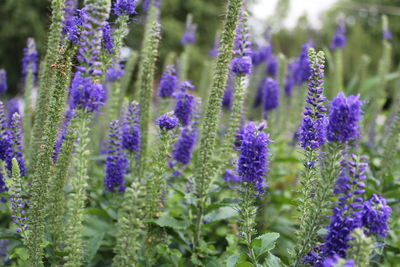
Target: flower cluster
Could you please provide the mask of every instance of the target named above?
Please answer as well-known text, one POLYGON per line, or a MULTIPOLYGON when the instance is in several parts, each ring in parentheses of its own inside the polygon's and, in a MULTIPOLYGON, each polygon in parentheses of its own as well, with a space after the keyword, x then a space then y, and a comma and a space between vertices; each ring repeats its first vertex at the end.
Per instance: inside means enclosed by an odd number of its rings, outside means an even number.
POLYGON ((123 151, 121 133, 120 124, 121 123, 117 120, 110 123, 110 129, 107 149, 106 170, 106 174, 104 180, 104 185, 107 190, 113 193, 117 187, 119 192, 125 192, 125 181, 124 176, 127 175, 129 162, 128 161, 127 154, 123 151))
POLYGON ((169 65, 166 70, 163 74, 159 85, 159 96, 162 98, 168 98, 173 97, 174 94, 178 84, 179 79, 178 78, 176 74, 176 71, 173 65, 169 65))
POLYGON ((38 53, 36 49, 36 45, 34 39, 32 38, 28 38, 27 41, 27 45, 24 49, 24 57, 22 61, 22 74, 25 80, 26 75, 27 75, 29 70, 32 71, 33 76, 36 77, 36 76, 38 69, 38 65, 37 67, 38 61, 38 53))
POLYGON ((116 0, 114 4, 114 9, 113 7, 114 12, 117 16, 128 15, 132 15, 136 14, 136 0, 116 0))
POLYGON ((84 22, 85 14, 85 9, 79 10, 74 9, 74 15, 69 17, 64 22, 64 26, 63 31, 64 35, 66 35, 68 39, 70 39, 72 44, 77 44, 79 40, 80 36, 80 29, 82 26, 84 22))
POLYGON ((158 120, 158 124, 161 130, 171 130, 177 127, 179 121, 178 119, 173 113, 169 112, 161 116, 158 120))
POLYGON ((136 102, 131 102, 128 106, 125 116, 122 129, 122 147, 128 151, 135 152, 140 151, 141 143, 141 135, 139 121, 140 115, 140 111, 139 106, 136 102))
POLYGON ((362 103, 359 98, 359 95, 356 96, 352 95, 346 98, 344 94, 341 91, 336 98, 332 101, 330 109, 329 118, 329 122, 327 126, 327 137, 328 141, 332 142, 339 141, 344 143, 359 138, 359 121, 361 120, 362 112, 362 108, 361 110, 362 103))
POLYGON ((264 93, 263 95, 264 97, 264 107, 265 115, 267 118, 267 113, 270 111, 275 109, 279 107, 279 86, 277 81, 273 79, 269 78, 265 78, 264 83, 263 89, 264 93))
MULTIPOLYGON (((177 99, 174 111, 175 116, 179 119, 179 121, 182 125, 183 126, 187 126, 190 124, 194 107, 195 102, 194 100, 194 96, 188 93, 185 89, 188 88, 188 84, 189 83, 184 83, 182 87, 183 90, 177 94, 177 99)), ((192 87, 190 86, 189 86, 190 89, 192 87)))
POLYGON ((325 97, 323 96, 324 72, 324 59, 323 54, 316 55, 314 50, 310 48, 311 75, 308 86, 307 104, 305 108, 302 124, 299 133, 299 141, 302 148, 317 148, 322 146, 325 142, 326 114, 325 116, 326 109, 324 105, 325 97))
POLYGON ((368 230, 368 234, 371 234, 379 236, 383 238, 386 237, 389 226, 388 222, 392 213, 392 209, 387 204, 386 199, 379 195, 373 194, 370 200, 364 202, 363 210, 362 223, 368 230))
POLYGON ((332 41, 330 45, 330 49, 333 50, 338 49, 342 49, 345 47, 346 43, 346 27, 344 23, 340 23, 337 27, 336 31, 332 39, 332 41))
POLYGON ((271 54, 268 58, 266 69, 266 74, 275 79, 276 79, 278 74, 278 61, 277 57, 273 54, 271 54))
POLYGON ((268 146, 271 141, 268 134, 262 132, 264 126, 257 127, 254 122, 249 122, 245 128, 243 133, 241 145, 237 171, 242 183, 246 182, 253 183, 257 191, 261 194, 265 193, 265 187, 267 186, 265 182, 264 177, 268 169, 269 148, 268 146))
POLYGON ((106 99, 106 91, 104 87, 101 83, 94 82, 91 77, 84 77, 81 72, 76 72, 71 85, 70 92, 70 108, 73 109, 80 108, 84 109, 89 112, 98 111, 103 104, 105 103, 106 99))
POLYGON ((196 33, 197 25, 192 23, 193 22, 189 22, 186 24, 186 28, 181 42, 183 45, 191 45, 195 44, 196 40, 196 33))
POLYGON ((252 56, 251 44, 249 40, 247 22, 247 13, 242 13, 238 26, 236 30, 236 37, 234 46, 235 56, 232 61, 232 71, 237 75, 250 75, 252 68, 252 60, 251 56, 252 56))
POLYGON ((252 57, 252 63, 256 66, 257 66, 264 62, 268 59, 272 52, 272 45, 269 44, 269 45, 259 47, 258 49, 253 49, 251 57, 252 57))
POLYGON ((103 37, 103 41, 102 43, 105 48, 109 54, 113 54, 114 52, 114 46, 115 48, 114 41, 112 35, 112 30, 110 24, 111 23, 106 22, 104 26, 102 28, 103 37))
POLYGON ((173 159, 178 162, 184 165, 187 165, 191 160, 194 147, 196 143, 197 137, 197 128, 188 127, 184 127, 182 131, 173 151, 173 159))

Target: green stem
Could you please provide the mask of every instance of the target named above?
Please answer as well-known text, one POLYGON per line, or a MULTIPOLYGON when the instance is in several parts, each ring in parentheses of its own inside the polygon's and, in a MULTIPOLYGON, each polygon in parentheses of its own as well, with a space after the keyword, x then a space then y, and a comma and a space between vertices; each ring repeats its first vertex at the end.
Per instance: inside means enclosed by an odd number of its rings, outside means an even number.
POLYGON ((210 179, 213 175, 214 169, 211 165, 211 156, 215 148, 215 144, 220 111, 220 106, 228 76, 228 73, 233 54, 233 46, 235 35, 235 31, 238 23, 239 13, 244 0, 229 0, 226 18, 224 28, 222 35, 221 44, 216 66, 210 94, 207 105, 204 120, 202 124, 200 143, 198 166, 196 166, 198 171, 195 177, 195 189, 198 205, 198 211, 195 226, 193 248, 197 253, 201 235, 201 223, 204 211, 205 200, 207 197, 208 188, 211 183, 210 179))

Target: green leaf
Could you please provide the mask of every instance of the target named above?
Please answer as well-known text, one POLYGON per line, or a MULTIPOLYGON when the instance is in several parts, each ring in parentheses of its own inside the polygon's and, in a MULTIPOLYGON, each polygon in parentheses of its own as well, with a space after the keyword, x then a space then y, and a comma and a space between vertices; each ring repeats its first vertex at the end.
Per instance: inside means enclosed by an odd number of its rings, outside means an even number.
POLYGON ((11 259, 17 258, 20 259, 24 261, 27 261, 29 257, 28 250, 25 248, 15 248, 10 256, 10 260, 11 259))
POLYGON ((279 238, 280 234, 278 233, 267 233, 260 236, 253 240, 252 245, 253 248, 257 257, 257 258, 266 252, 271 250, 275 247, 276 243, 276 240, 279 238))
POLYGON ((93 259, 101 245, 103 239, 105 235, 105 232, 101 233, 98 233, 100 234, 93 236, 86 241, 86 250, 87 262, 91 262, 92 258, 93 259))
POLYGON ((226 261, 226 267, 235 267, 241 255, 242 254, 236 254, 238 255, 233 255, 229 256, 227 260, 226 261))
POLYGON ((281 260, 277 257, 271 253, 269 252, 265 260, 264 266, 269 267, 278 267, 282 266, 281 260))
POLYGON ((236 265, 236 267, 253 267, 255 266, 251 263, 247 261, 243 262, 241 262, 236 265))
POLYGON ((238 215, 238 211, 232 207, 221 207, 205 215, 205 220, 210 222, 214 222, 227 219, 238 215))
POLYGON ((162 227, 168 227, 179 230, 186 229, 190 224, 187 222, 183 221, 179 221, 174 218, 167 215, 164 215, 154 221, 153 222, 162 227))

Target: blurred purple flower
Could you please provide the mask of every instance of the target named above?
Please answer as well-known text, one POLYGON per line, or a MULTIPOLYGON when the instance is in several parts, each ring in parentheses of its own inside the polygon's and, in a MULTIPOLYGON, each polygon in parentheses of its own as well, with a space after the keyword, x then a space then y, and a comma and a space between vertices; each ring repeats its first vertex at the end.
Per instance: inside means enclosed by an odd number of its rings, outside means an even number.
POLYGON ((7 85, 7 74, 5 70, 4 69, 0 69, 0 94, 4 94, 7 90, 8 86, 7 85))
POLYGON ((178 84, 178 78, 176 75, 176 71, 173 65, 169 65, 162 75, 159 87, 159 96, 162 98, 168 98, 173 97, 174 94, 178 84))
POLYGON ((197 140, 197 132, 198 132, 197 128, 185 127, 182 131, 177 142, 176 141, 175 147, 173 151, 173 159, 182 164, 187 165, 191 161, 193 150, 197 140))
POLYGON ((178 118, 172 113, 170 112, 163 114, 158 120, 157 123, 159 126, 161 130, 171 130, 177 127, 177 126, 179 122, 178 118))
POLYGON ((339 49, 337 48, 342 49, 346 46, 346 27, 344 23, 340 23, 337 27, 336 31, 332 39, 332 41, 330 45, 330 49, 332 50, 339 49))
POLYGON ((141 145, 141 136, 139 120, 140 118, 140 111, 139 106, 136 102, 131 102, 128 106, 127 111, 125 115, 122 130, 122 147, 127 150, 132 152, 136 152, 140 151, 141 145))

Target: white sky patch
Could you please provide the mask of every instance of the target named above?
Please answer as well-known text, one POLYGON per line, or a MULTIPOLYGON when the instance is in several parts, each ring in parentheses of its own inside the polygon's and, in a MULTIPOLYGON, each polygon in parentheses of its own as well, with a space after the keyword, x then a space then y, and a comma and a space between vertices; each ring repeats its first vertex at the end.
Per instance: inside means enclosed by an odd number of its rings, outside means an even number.
MULTIPOLYGON (((337 0, 291 0, 289 13, 283 24, 287 28, 291 28, 295 27, 298 20, 303 14, 307 14, 310 23, 312 27, 318 28, 321 26, 321 22, 320 18, 322 13, 330 8, 337 0)), ((275 7, 279 0, 259 0, 250 7, 254 17, 256 20, 265 21, 265 19, 273 14, 275 7)))

